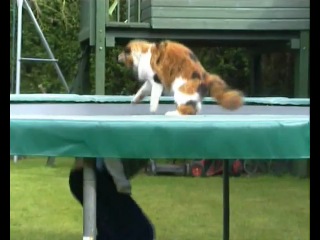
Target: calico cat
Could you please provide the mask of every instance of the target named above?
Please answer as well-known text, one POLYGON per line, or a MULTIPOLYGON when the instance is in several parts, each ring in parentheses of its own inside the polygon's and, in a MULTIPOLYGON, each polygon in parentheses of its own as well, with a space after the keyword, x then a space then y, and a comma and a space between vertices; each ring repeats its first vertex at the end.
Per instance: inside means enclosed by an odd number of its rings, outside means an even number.
POLYGON ((241 91, 230 89, 224 80, 218 75, 207 72, 193 52, 187 47, 180 43, 172 41, 164 41, 157 43, 150 42, 142 40, 132 40, 126 45, 124 49, 118 56, 118 62, 133 70, 138 77, 139 81, 143 82, 142 86, 135 95, 132 102, 137 103, 147 96, 151 94, 150 101, 150 112, 156 112, 159 103, 159 99, 164 90, 173 92, 174 100, 177 106, 176 110, 167 112, 166 115, 196 115, 200 110, 203 97, 208 95, 215 99, 224 109, 235 110, 243 105, 243 95, 241 91))

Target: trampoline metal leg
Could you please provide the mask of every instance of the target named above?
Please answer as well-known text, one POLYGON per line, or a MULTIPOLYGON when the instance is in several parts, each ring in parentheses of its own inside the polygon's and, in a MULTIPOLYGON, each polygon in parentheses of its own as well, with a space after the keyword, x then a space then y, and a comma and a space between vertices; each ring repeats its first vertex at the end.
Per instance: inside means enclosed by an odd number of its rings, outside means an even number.
POLYGON ((85 165, 84 163, 83 194, 83 240, 95 240, 96 236, 96 184, 95 173, 92 167, 92 160, 86 160, 85 165))
POLYGON ((47 159, 46 166, 49 167, 54 167, 55 163, 55 157, 49 156, 47 159))
POLYGON ((229 160, 224 160, 223 163, 223 240, 229 240, 229 197, 229 160))

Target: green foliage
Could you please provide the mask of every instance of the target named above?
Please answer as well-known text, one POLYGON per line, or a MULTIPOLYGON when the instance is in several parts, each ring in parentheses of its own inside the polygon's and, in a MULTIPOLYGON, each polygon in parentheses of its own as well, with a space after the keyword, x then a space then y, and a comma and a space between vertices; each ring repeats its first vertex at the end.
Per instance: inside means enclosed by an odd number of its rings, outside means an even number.
POLYGON ((294 64, 294 55, 291 53, 274 53, 272 54, 266 54, 262 56, 262 82, 261 91, 264 96, 280 96, 294 97, 294 70, 293 72, 294 64))
POLYGON ((245 92, 249 92, 249 63, 247 55, 246 49, 242 48, 218 47, 212 48, 200 48, 194 49, 205 68, 210 72, 220 74, 231 87, 238 88, 245 92))
POLYGON ((106 94, 109 95, 113 94, 120 95, 131 95, 136 91, 139 86, 139 84, 133 76, 132 72, 127 69, 123 66, 119 64, 115 60, 120 52, 121 49, 117 48, 107 48, 106 59, 106 66, 107 64, 106 71, 106 94))
MULTIPOLYGON (((78 66, 77 66, 80 53, 80 46, 78 41, 79 25, 79 0, 34 0, 30 2, 35 16, 54 55, 59 61, 58 63, 70 87, 76 75, 78 66)), ((210 47, 212 48, 193 48, 198 57, 206 68, 211 72, 220 74, 228 83, 232 87, 241 89, 248 96, 254 96, 250 89, 250 75, 249 56, 245 48, 210 47)), ((293 59, 291 54, 272 54, 263 56, 263 74, 261 92, 266 96, 291 96, 293 92, 293 59)), ((23 62, 21 72, 21 93, 34 93, 42 91, 49 93, 63 93, 65 90, 62 85, 52 63, 31 63, 23 62)), ((138 88, 139 84, 133 77, 130 71, 121 66, 115 61, 116 57, 120 51, 119 47, 107 48, 106 55, 106 94, 132 95, 138 88)), ((22 57, 28 57, 49 58, 42 44, 34 26, 26 10, 23 10, 23 34, 22 57)), ((10 48, 12 49, 13 40, 12 21, 14 10, 13 0, 10 0, 10 48)), ((120 21, 125 21, 127 17, 127 8, 125 0, 120 0, 120 21)), ((92 88, 91 94, 94 94, 94 54, 91 55, 90 79, 92 88)), ((112 12, 108 13, 110 20, 117 20, 117 8, 114 8, 112 12)), ((11 56, 10 63, 11 73, 15 64, 11 56)), ((110 6, 117 0, 110 0, 110 6)))
MULTIPOLYGON (((78 0, 72 0, 54 1, 39 0, 30 2, 34 14, 53 53, 59 61, 58 63, 68 83, 70 84, 75 75, 77 66, 77 58, 79 54, 79 46, 77 38, 79 22, 78 17, 78 0)), ((21 69, 21 93, 32 93, 40 91, 39 84, 42 84, 48 93, 53 92, 65 92, 52 63, 39 63, 23 62, 21 69)), ((22 57, 49 58, 33 23, 27 11, 23 8, 23 14, 22 53, 22 57)), ((11 0, 11 10, 14 7, 11 0)), ((10 42, 12 46, 12 38, 10 42)), ((12 15, 13 9, 10 13, 12 15)))

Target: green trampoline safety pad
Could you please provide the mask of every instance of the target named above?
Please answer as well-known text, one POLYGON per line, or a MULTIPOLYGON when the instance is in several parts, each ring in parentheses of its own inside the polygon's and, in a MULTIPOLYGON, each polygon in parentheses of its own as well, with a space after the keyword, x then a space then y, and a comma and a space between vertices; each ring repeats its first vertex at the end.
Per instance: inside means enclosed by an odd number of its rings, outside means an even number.
POLYGON ((206 158, 211 159, 306 159, 310 157, 310 129, 309 116, 305 115, 207 115, 187 116, 139 115, 98 116, 61 115, 29 115, 10 115, 10 155, 17 155, 84 157, 140 158, 159 158, 194 159, 206 158))
MULTIPOLYGON (((110 95, 106 96, 100 95, 88 95, 66 94, 10 94, 10 102, 15 103, 34 103, 49 102, 54 103, 58 102, 63 103, 69 102, 78 103, 128 103, 132 100, 133 96, 110 95)), ((298 98, 276 97, 245 97, 244 101, 246 105, 254 104, 265 105, 284 105, 305 106, 309 106, 310 102, 310 98, 298 98)), ((160 103, 173 103, 173 97, 169 96, 164 96, 160 98, 160 103)), ((203 99, 203 104, 216 104, 216 101, 211 98, 207 97, 203 99)), ((141 102, 145 103, 149 102, 150 98, 151 97, 147 97, 141 102)))

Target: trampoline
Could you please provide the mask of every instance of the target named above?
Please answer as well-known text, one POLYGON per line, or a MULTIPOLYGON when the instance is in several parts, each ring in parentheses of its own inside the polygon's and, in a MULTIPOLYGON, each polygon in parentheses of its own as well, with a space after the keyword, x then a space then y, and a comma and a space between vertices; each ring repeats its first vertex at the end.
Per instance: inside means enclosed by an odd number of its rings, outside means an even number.
MULTIPOLYGON (((163 116, 165 112, 175 108, 171 97, 162 97, 157 114, 150 114, 148 98, 140 104, 130 105, 131 96, 96 96, 53 94, 21 94, 19 95, 10 95, 10 155, 98 158, 140 158, 199 159, 203 158, 224 160, 223 183, 223 240, 229 240, 229 189, 228 160, 239 159, 276 159, 305 160, 310 157, 310 140, 309 99, 272 98, 245 98, 245 105, 237 111, 224 110, 210 99, 204 99, 202 114, 195 116, 163 116)), ((93 172, 89 166, 84 168, 84 226, 83 233, 84 239, 95 239, 95 186, 93 172)))

